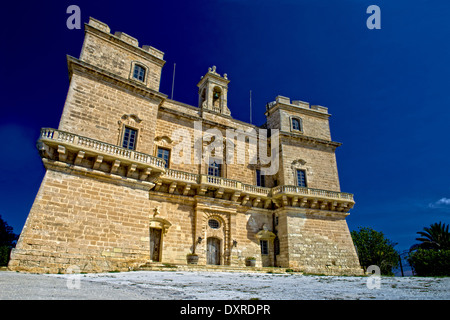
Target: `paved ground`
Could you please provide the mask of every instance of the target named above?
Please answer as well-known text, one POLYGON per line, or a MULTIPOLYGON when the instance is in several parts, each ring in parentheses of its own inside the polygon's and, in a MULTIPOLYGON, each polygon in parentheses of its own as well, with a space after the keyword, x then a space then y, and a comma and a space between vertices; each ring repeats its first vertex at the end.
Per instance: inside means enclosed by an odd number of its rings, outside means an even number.
POLYGON ((44 299, 63 300, 67 299, 124 300, 162 299, 167 300, 193 300, 197 299, 212 300, 247 300, 251 299, 272 300, 320 300, 324 299, 331 300, 367 300, 371 299, 386 300, 413 300, 418 299, 435 300, 439 299, 450 300, 450 278, 382 277, 349 277, 315 276, 295 274, 282 274, 215 272, 143 271, 116 273, 59 275, 31 274, 2 271, 0 275, 0 299, 44 299))

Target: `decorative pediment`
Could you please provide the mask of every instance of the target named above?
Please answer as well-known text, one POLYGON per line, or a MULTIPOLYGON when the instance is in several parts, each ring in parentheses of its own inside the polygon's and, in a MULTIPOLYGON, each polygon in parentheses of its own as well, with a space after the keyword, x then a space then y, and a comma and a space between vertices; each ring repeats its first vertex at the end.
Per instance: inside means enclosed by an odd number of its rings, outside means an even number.
POLYGON ((120 118, 124 121, 128 120, 132 120, 138 123, 142 122, 142 118, 141 120, 137 115, 133 114, 125 114, 120 118))
POLYGON ((158 207, 153 210, 153 214, 149 221, 149 227, 152 228, 161 229, 164 235, 165 235, 172 224, 167 220, 163 218, 159 217, 155 217, 160 213, 160 207, 158 207))
POLYGON ((149 227, 152 228, 161 229, 165 235, 172 224, 167 220, 162 218, 151 218, 149 222, 149 227))
POLYGON ((169 136, 163 135, 165 136, 161 136, 155 137, 154 141, 157 142, 157 143, 162 145, 167 144, 172 144, 173 140, 168 137, 169 136))
POLYGON ((292 163, 292 164, 294 167, 298 166, 302 166, 306 164, 306 161, 302 159, 296 159, 298 160, 294 160, 292 163))
POLYGON ((256 238, 260 240, 274 240, 276 236, 273 232, 270 231, 265 228, 266 229, 261 230, 256 234, 256 238))

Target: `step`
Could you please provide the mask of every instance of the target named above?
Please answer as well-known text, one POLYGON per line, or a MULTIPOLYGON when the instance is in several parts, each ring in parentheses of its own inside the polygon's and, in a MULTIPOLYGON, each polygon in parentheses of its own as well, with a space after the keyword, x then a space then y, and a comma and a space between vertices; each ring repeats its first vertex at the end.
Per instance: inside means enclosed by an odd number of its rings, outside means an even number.
MULTIPOLYGON (((232 272, 255 273, 274 273, 278 274, 292 273, 291 269, 276 267, 253 267, 237 266, 215 265, 205 265, 183 264, 185 265, 178 264, 178 265, 162 263, 146 263, 135 270, 146 271, 193 271, 216 272, 232 272)), ((299 272, 294 272, 297 274, 302 274, 299 272)))

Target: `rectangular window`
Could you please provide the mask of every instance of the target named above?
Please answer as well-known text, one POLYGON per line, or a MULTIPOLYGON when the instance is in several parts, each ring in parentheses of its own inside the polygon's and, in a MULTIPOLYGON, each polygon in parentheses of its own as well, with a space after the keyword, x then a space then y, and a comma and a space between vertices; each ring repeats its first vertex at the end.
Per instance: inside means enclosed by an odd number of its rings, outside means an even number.
POLYGON ((268 241, 266 240, 260 240, 261 252, 262 255, 267 255, 269 254, 268 247, 268 241))
POLYGON ((260 169, 256 169, 256 185, 258 186, 265 187, 265 175, 263 175, 262 176, 261 171, 260 169))
POLYGON ((142 66, 136 65, 134 67, 133 74, 133 78, 140 81, 144 81, 145 77, 145 70, 142 66))
POLYGON ((210 160, 213 162, 210 162, 208 169, 208 175, 219 177, 221 176, 221 164, 216 160, 210 160))
POLYGON ((157 157, 162 159, 165 160, 165 168, 168 168, 170 155, 170 150, 158 147, 157 152, 157 157))
POLYGON ((135 150, 137 138, 137 130, 127 127, 125 127, 123 138, 122 148, 123 147, 131 150, 135 150))
POLYGON ((297 131, 302 131, 302 128, 301 119, 297 118, 291 118, 291 122, 292 130, 297 131))
POLYGON ((305 170, 303 170, 297 169, 297 186, 303 187, 307 187, 306 180, 306 174, 305 170))

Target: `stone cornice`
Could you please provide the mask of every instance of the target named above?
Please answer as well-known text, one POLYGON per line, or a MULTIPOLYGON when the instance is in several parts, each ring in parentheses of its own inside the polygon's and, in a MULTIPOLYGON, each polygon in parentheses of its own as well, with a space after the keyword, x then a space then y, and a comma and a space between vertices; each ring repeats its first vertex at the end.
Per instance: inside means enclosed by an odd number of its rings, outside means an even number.
MULTIPOLYGON (((232 126, 221 123, 206 119, 200 116, 201 115, 196 116, 185 113, 177 110, 173 110, 173 109, 161 103, 159 110, 165 112, 196 121, 202 121, 203 124, 219 127, 226 129, 237 129, 238 126, 232 126)), ((244 122, 225 115, 214 112, 210 110, 199 110, 197 111, 207 112, 215 115, 220 116, 241 125, 245 125, 252 129, 260 129, 259 127, 244 122)), ((184 107, 183 103, 180 105, 184 107)), ((194 108, 194 107, 188 106, 194 108)))
POLYGON ((45 168, 48 170, 58 171, 68 173, 75 174, 80 176, 84 176, 114 184, 119 185, 123 185, 148 191, 154 187, 154 183, 148 181, 144 181, 136 179, 124 177, 119 175, 107 173, 99 170, 90 169, 88 168, 60 161, 43 158, 42 160, 45 168))
POLYGON ((280 131, 280 136, 284 136, 286 137, 295 139, 304 143, 313 144, 319 144, 331 147, 335 149, 340 146, 342 145, 342 143, 323 139, 302 135, 304 134, 295 133, 284 131, 280 131))
POLYGON ((271 113, 279 109, 283 109, 294 112, 299 113, 301 113, 312 116, 327 120, 331 115, 331 114, 303 107, 285 103, 279 102, 277 102, 277 103, 270 107, 265 113, 266 117, 267 116, 271 113))

